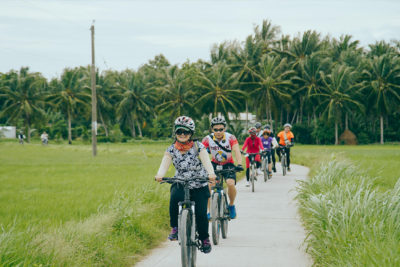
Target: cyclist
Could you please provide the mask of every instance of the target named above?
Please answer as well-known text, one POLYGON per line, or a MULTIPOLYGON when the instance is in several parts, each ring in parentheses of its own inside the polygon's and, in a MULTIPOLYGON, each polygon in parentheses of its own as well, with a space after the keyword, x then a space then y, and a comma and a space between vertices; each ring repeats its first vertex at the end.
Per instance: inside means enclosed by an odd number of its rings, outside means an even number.
MULTIPOLYGON (((197 141, 192 139, 195 129, 195 122, 189 117, 185 116, 181 116, 176 119, 174 124, 175 136, 175 140, 173 144, 167 148, 158 171, 155 177, 156 181, 161 182, 172 162, 176 170, 175 176, 190 179, 193 177, 209 177, 210 183, 214 182, 216 177, 207 152, 203 144, 197 141)), ((194 181, 190 185, 190 192, 191 200, 195 202, 195 214, 197 231, 202 244, 202 251, 208 254, 211 250, 211 244, 209 238, 207 212, 207 203, 210 196, 210 192, 208 187, 208 183, 201 183, 194 181)), ((170 224, 172 228, 170 235, 168 237, 169 240, 177 240, 178 236, 178 222, 179 208, 178 203, 184 200, 184 193, 183 186, 174 183, 171 187, 170 205, 169 209, 170 215, 170 224)))
POLYGON ((19 143, 22 144, 24 143, 24 139, 25 137, 22 131, 23 130, 21 130, 18 135, 19 143))
POLYGON ((272 150, 278 146, 276 139, 271 137, 270 134, 271 132, 267 130, 264 130, 262 134, 261 140, 264 148, 264 152, 267 152, 268 164, 269 165, 265 167, 268 167, 270 179, 272 176, 272 169, 271 154, 272 150))
POLYGON ((287 157, 287 170, 291 172, 290 165, 290 149, 294 144, 294 135, 291 130, 292 126, 288 123, 287 122, 284 126, 284 130, 278 133, 277 138, 280 146, 277 150, 278 155, 279 157, 279 161, 281 160, 280 157, 280 151, 281 149, 285 149, 287 157))
POLYGON ((275 137, 275 135, 272 131, 271 127, 268 123, 264 128, 264 132, 266 129, 269 133, 269 136, 273 138, 273 145, 275 142, 276 146, 273 146, 271 150, 272 168, 273 171, 276 172, 276 164, 275 151, 278 146, 277 141, 275 137))
POLYGON ((262 129, 261 131, 262 125, 260 122, 256 122, 254 127, 255 127, 257 132, 257 136, 261 138, 263 133, 262 129))
MULTIPOLYGON (((257 135, 257 130, 255 127, 251 127, 248 131, 250 135, 251 136, 247 137, 242 148, 243 153, 246 148, 247 148, 247 153, 259 153, 259 152, 264 150, 261 140, 257 135)), ((246 186, 250 186, 249 181, 249 169, 250 161, 248 157, 246 157, 246 177, 247 181, 246 186)), ((256 155, 255 159, 258 170, 261 166, 261 162, 260 155, 256 155)))
POLYGON ((41 134, 41 138, 42 144, 47 144, 48 142, 48 135, 45 131, 41 134))
MULTIPOLYGON (((242 172, 243 168, 241 164, 242 160, 238 142, 235 136, 225 131, 226 129, 226 122, 224 118, 216 117, 211 120, 211 129, 213 133, 205 137, 202 142, 212 156, 212 164, 215 170, 218 165, 222 165, 224 169, 235 169, 242 172), (235 167, 233 159, 232 151, 236 152, 235 153, 235 158, 238 165, 235 167)), ((231 220, 236 218, 236 211, 234 203, 236 196, 237 191, 235 187, 236 181, 236 175, 233 171, 233 173, 226 173, 224 176, 228 189, 228 194, 230 202, 228 206, 230 213, 231 220)))

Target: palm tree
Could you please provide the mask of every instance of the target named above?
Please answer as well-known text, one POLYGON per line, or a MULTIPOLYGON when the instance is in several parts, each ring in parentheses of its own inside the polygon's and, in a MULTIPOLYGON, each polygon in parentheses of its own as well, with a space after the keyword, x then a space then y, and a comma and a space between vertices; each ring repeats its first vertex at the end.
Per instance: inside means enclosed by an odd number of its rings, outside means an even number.
POLYGON ((327 75, 321 72, 321 76, 323 83, 322 92, 315 94, 321 99, 318 108, 327 116, 328 120, 333 120, 335 125, 335 145, 338 145, 338 125, 341 119, 343 112, 350 112, 356 109, 363 110, 363 105, 355 99, 354 95, 357 93, 356 89, 361 86, 357 82, 357 72, 345 65, 337 65, 332 69, 332 73, 327 75))
POLYGON ((367 66, 363 73, 365 77, 365 88, 367 91, 367 96, 369 101, 378 113, 380 120, 380 143, 384 144, 384 116, 388 115, 400 102, 400 58, 397 56, 393 56, 390 54, 386 54, 381 56, 376 56, 371 59, 366 59, 366 64, 367 66))
POLYGON ((168 112, 171 119, 181 116, 185 114, 193 116, 190 111, 193 111, 193 105, 195 97, 195 92, 188 87, 187 79, 188 78, 185 72, 181 70, 176 66, 172 66, 164 71, 164 82, 163 86, 156 87, 160 93, 160 96, 162 96, 163 100, 156 108, 158 112, 168 112))
POLYGON ((118 100, 117 99, 116 114, 121 123, 127 123, 133 137, 136 137, 135 122, 139 132, 139 136, 142 136, 142 130, 140 124, 144 122, 146 118, 146 116, 152 113, 152 109, 150 108, 150 104, 154 99, 154 89, 147 86, 145 82, 144 73, 142 72, 135 72, 131 70, 125 70, 118 75, 116 81, 116 88, 118 92, 116 96, 118 100))
POLYGON ((72 126, 72 120, 78 113, 78 111, 81 111, 81 115, 88 108, 91 99, 91 95, 85 87, 85 80, 89 78, 85 75, 85 71, 83 67, 71 69, 67 68, 63 70, 60 80, 54 79, 49 83, 54 92, 48 96, 48 100, 57 108, 62 112, 67 119, 68 135, 68 143, 72 145, 72 135, 71 130, 72 126))
POLYGON ((223 113, 228 120, 227 112, 237 112, 237 108, 240 104, 240 100, 244 97, 244 93, 238 89, 238 74, 231 71, 231 70, 225 62, 219 62, 214 65, 205 73, 202 71, 198 71, 198 80, 196 84, 199 89, 200 96, 196 102, 196 104, 202 104, 202 111, 211 111, 212 109, 213 116, 217 116, 218 111, 223 113), (207 109, 211 107, 211 110, 207 109))
POLYGON ((267 118, 272 124, 272 108, 277 106, 281 99, 290 99, 289 88, 292 84, 290 77, 295 72, 289 69, 286 58, 282 58, 278 56, 263 55, 260 61, 256 68, 249 68, 249 70, 256 79, 254 82, 248 82, 248 84, 253 84, 255 87, 252 92, 253 97, 260 106, 264 105, 267 118))
POLYGON ((23 66, 18 73, 13 71, 7 74, 8 78, 5 83, 0 89, 0 98, 4 99, 2 110, 0 113, 0 117, 8 117, 7 122, 15 123, 20 119, 22 119, 26 128, 27 141, 30 142, 31 127, 34 122, 44 115, 43 105, 44 107, 44 91, 46 84, 46 80, 38 73, 29 73, 29 68, 23 66))

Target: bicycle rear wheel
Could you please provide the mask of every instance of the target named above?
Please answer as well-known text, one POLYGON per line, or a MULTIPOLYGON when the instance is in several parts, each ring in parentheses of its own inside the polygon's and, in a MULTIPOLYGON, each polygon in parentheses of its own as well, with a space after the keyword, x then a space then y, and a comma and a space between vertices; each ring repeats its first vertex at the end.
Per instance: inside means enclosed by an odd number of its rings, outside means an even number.
POLYGON ((212 237, 214 245, 217 245, 219 242, 220 222, 219 213, 220 215, 219 208, 219 201, 220 197, 219 193, 215 192, 212 194, 211 205, 211 211, 212 237))
POLYGON ((221 231, 222 237, 223 239, 227 238, 228 227, 228 223, 229 219, 228 220, 229 213, 227 205, 227 197, 225 193, 221 199, 220 197, 220 204, 221 224, 221 231))
POLYGON ((255 171, 255 167, 254 164, 252 164, 251 169, 251 173, 250 177, 252 190, 253 193, 255 189, 254 188, 255 175, 256 175, 255 171))
POLYGON ((183 209, 181 214, 179 227, 178 228, 178 232, 181 249, 181 262, 183 267, 190 267, 194 265, 192 265, 193 255, 193 251, 191 242, 192 228, 192 217, 188 209, 183 209))

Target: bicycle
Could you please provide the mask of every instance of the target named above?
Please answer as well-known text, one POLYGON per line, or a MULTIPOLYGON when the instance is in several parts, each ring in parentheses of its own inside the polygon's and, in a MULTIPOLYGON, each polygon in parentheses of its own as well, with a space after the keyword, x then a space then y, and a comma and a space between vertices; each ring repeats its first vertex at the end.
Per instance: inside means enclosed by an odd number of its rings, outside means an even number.
POLYGON ((288 146, 284 146, 280 145, 279 148, 280 146, 280 153, 281 163, 283 174, 283 176, 285 176, 287 171, 287 160, 286 147, 288 146))
POLYGON ((251 185, 252 192, 256 191, 255 190, 254 181, 257 180, 256 165, 255 157, 260 154, 262 153, 247 153, 243 152, 244 156, 249 158, 250 163, 249 178, 251 185))
POLYGON ((223 239, 227 238, 228 226, 228 221, 230 221, 230 213, 228 207, 228 201, 226 191, 223 186, 224 179, 223 174, 228 173, 233 173, 237 171, 234 169, 229 169, 223 170, 221 165, 217 165, 215 173, 217 176, 216 181, 216 185, 211 188, 212 192, 210 212, 211 213, 212 231, 212 237, 214 245, 217 245, 219 242, 220 231, 223 239))
POLYGON ((162 183, 168 183, 172 184, 177 183, 182 184, 184 188, 184 200, 178 203, 180 212, 178 216, 178 240, 181 247, 181 259, 182 267, 192 267, 196 266, 196 259, 197 249, 201 250, 201 243, 196 232, 195 212, 195 205, 194 201, 191 201, 190 198, 189 183, 194 180, 200 182, 207 182, 210 180, 206 177, 195 177, 190 180, 182 178, 176 177, 172 178, 164 177, 162 179, 162 183))
POLYGON ((264 176, 264 182, 267 182, 268 179, 272 179, 271 178, 272 173, 269 170, 269 166, 268 168, 269 163, 270 163, 268 159, 269 159, 268 154, 270 154, 270 152, 266 151, 265 150, 262 154, 262 168, 264 176))

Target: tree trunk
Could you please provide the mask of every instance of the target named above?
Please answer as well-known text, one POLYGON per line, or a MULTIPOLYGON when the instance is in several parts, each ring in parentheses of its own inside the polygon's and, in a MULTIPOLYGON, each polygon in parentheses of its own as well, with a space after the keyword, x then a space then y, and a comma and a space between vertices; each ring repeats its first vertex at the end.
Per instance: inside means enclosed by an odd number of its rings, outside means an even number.
POLYGON ((109 136, 108 129, 105 123, 101 112, 99 112, 100 119, 102 123, 103 127, 105 131, 106 137, 107 137, 109 136))
POLYGON ((338 145, 339 144, 338 139, 338 124, 335 120, 335 145, 338 145))
POLYGON ((345 130, 346 130, 350 129, 348 127, 348 114, 346 111, 345 118, 345 130))
POLYGON ((280 121, 281 124, 283 124, 283 108, 281 108, 280 121))
POLYGON ((380 144, 384 144, 384 128, 383 121, 383 117, 381 114, 380 119, 380 144))
POLYGON ((137 125, 139 133, 139 136, 142 137, 143 137, 142 134, 141 128, 140 124, 138 120, 136 120, 137 125))
POLYGON ((27 142, 30 143, 30 127, 29 122, 26 127, 27 128, 26 132, 27 130, 27 142))
POLYGON ((297 122, 302 123, 303 111, 303 105, 304 101, 301 97, 300 102, 301 100, 300 105, 300 109, 299 116, 297 122))
POLYGON ((136 135, 135 126, 133 121, 132 120, 131 116, 129 119, 131 128, 132 137, 134 137, 135 139, 136 135))
POLYGON ((68 110, 68 114, 67 112, 68 120, 68 143, 71 144, 72 144, 72 140, 71 125, 71 113, 69 109, 68 110))
MULTIPOLYGON (((294 113, 293 117, 290 123, 293 125, 294 121, 296 117, 297 113, 298 110, 296 109, 294 113)), ((288 119, 288 121, 289 121, 289 120, 288 119)))

